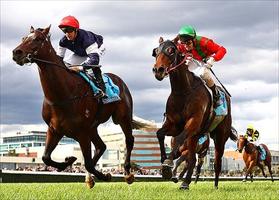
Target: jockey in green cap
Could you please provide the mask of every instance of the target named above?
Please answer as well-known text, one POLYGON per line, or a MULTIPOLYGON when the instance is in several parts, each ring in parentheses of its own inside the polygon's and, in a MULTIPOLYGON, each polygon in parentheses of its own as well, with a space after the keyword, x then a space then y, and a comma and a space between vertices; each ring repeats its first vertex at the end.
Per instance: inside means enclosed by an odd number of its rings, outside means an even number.
POLYGON ((219 102, 220 95, 218 90, 211 75, 210 69, 216 61, 218 61, 222 59, 226 53, 226 49, 222 46, 221 46, 216 43, 211 39, 202 36, 198 36, 194 28, 188 25, 181 27, 177 36, 173 41, 176 44, 179 51, 184 54, 191 54, 194 60, 199 62, 191 62, 189 65, 189 70, 193 72, 204 80, 209 88, 213 91, 213 104, 215 108, 218 106, 219 102))

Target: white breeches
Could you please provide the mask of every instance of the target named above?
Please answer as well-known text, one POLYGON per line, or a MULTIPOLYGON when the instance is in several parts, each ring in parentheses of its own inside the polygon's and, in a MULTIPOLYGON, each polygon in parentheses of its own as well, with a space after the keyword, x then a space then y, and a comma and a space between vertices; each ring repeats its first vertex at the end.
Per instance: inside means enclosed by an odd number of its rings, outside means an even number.
POLYGON ((189 62, 188 67, 189 71, 193 72, 196 75, 202 78, 206 83, 208 87, 212 87, 215 84, 213 78, 211 77, 211 73, 209 69, 206 67, 204 62, 193 59, 192 62, 189 62))

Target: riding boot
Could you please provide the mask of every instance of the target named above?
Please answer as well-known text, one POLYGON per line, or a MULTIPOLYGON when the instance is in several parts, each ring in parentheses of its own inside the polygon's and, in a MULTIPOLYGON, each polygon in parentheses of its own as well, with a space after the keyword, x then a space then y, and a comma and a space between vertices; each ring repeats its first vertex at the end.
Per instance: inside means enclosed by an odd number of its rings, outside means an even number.
POLYGON ((216 108, 220 105, 220 94, 218 89, 215 84, 211 87, 209 88, 212 90, 213 96, 213 107, 216 108))
POLYGON ((105 84, 102 77, 102 73, 100 68, 99 67, 95 67, 94 69, 93 67, 93 70, 96 80, 97 87, 100 89, 99 93, 95 95, 99 98, 101 98, 107 95, 105 93, 106 89, 105 84))

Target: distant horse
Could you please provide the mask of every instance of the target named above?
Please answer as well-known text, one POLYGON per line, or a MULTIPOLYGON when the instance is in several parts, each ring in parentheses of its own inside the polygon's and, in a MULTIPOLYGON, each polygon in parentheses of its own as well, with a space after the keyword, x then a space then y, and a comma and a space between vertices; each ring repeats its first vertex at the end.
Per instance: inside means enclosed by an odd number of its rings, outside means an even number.
POLYGON ((50 26, 44 29, 35 29, 31 26, 30 34, 24 37, 20 45, 13 50, 13 59, 17 64, 22 65, 35 62, 37 64, 41 83, 44 94, 44 99, 42 111, 42 115, 44 120, 48 126, 45 149, 42 159, 45 164, 56 168, 62 170, 71 165, 77 159, 74 157, 69 157, 67 161, 63 162, 56 162, 51 159, 51 154, 61 139, 64 135, 74 139, 79 142, 84 157, 85 167, 88 172, 94 174, 99 180, 110 181, 112 175, 103 173, 95 169, 96 164, 106 149, 106 146, 100 137, 97 130, 98 125, 105 122, 111 117, 114 123, 120 125, 126 137, 126 157, 124 165, 125 171, 125 179, 130 185, 134 180, 134 175, 130 173, 131 166, 130 159, 134 143, 134 138, 132 134, 132 120, 133 104, 131 95, 127 86, 119 77, 111 73, 107 74, 119 88, 121 100, 108 104, 103 104, 91 95, 92 90, 88 83, 80 76, 76 73, 69 70, 59 58, 51 45, 49 32, 50 26), (95 153, 92 159, 91 142, 95 145, 95 153))
POLYGON ((242 181, 247 181, 248 174, 249 176, 250 174, 251 182, 253 181, 253 168, 257 166, 260 168, 265 178, 267 177, 264 171, 265 164, 267 166, 271 177, 271 180, 274 181, 273 178, 271 167, 271 154, 268 148, 265 144, 260 144, 264 149, 266 152, 266 159, 263 161, 264 165, 259 161, 261 161, 257 147, 255 144, 251 143, 242 135, 240 135, 237 144, 237 150, 241 153, 244 148, 243 159, 244 160, 247 170, 246 168, 245 179, 242 181))
MULTIPOLYGON (((172 171, 172 176, 171 180, 176 183, 180 180, 183 179, 184 174, 186 173, 188 169, 187 154, 187 147, 184 147, 183 144, 180 144, 178 149, 176 149, 180 152, 183 152, 183 155, 180 155, 175 164, 175 166, 172 171), (176 177, 177 171, 177 169, 183 161, 185 161, 185 165, 178 178, 176 177)), ((200 176, 201 168, 204 162, 204 158, 207 154, 207 152, 209 148, 210 139, 209 138, 207 135, 200 137, 195 153, 198 155, 198 159, 196 167, 195 180, 195 182, 196 184, 200 176), (201 141, 200 143, 200 139, 202 139, 205 141, 201 141)), ((184 139, 180 137, 185 137, 185 135, 186 134, 182 133, 181 134, 175 137, 173 137, 172 136, 171 143, 172 148, 175 148, 177 144, 175 143, 180 142, 184 142, 185 138, 184 139)))
POLYGON ((173 160, 177 158, 176 149, 173 149, 168 158, 165 151, 164 140, 166 135, 175 137, 183 131, 186 136, 183 142, 187 149, 188 172, 180 188, 183 189, 189 189, 191 178, 196 161, 195 152, 197 145, 199 135, 204 133, 209 132, 214 141, 215 147, 215 162, 214 166, 215 170, 215 187, 218 188, 218 183, 221 166, 222 158, 226 141, 229 137, 234 140, 238 139, 233 133, 231 129, 231 112, 230 99, 228 95, 226 95, 226 99, 228 107, 228 111, 227 115, 223 117, 220 123, 212 127, 211 123, 214 119, 214 114, 212 106, 212 98, 208 90, 201 79, 188 70, 188 62, 192 61, 186 56, 181 55, 178 51, 176 46, 173 42, 168 40, 166 41, 161 40, 158 48, 153 51, 153 55, 157 58, 153 68, 153 72, 157 80, 161 81, 168 75, 169 75, 171 87, 171 93, 167 100, 166 111, 166 119, 161 129, 157 130, 157 135, 160 146, 162 167, 162 175, 166 178, 172 178, 171 169, 173 166, 173 160))

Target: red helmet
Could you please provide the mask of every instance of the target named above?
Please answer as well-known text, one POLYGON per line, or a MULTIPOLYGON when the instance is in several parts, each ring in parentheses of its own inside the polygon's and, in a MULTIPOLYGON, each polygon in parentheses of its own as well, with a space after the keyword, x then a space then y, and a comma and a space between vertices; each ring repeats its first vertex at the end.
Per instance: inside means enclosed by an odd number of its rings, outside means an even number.
POLYGON ((61 21, 59 25, 59 28, 68 27, 66 26, 72 27, 76 29, 80 28, 79 27, 79 21, 73 16, 69 15, 69 16, 64 17, 61 21))

